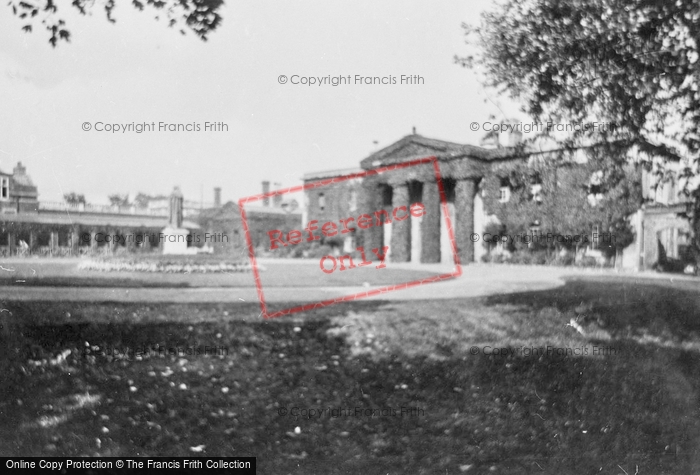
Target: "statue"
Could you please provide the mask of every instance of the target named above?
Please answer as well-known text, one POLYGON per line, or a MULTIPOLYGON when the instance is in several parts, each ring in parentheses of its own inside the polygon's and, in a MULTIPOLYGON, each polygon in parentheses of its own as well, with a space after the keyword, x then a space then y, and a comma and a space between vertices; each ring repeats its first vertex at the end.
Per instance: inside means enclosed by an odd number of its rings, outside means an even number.
POLYGON ((188 243, 191 243, 192 237, 188 229, 183 228, 183 195, 179 187, 175 187, 169 199, 169 214, 168 223, 161 234, 162 246, 163 254, 172 254, 181 255, 196 254, 198 248, 194 247, 188 247, 188 243))
POLYGON ((183 217, 183 195, 179 187, 176 186, 173 191, 170 197, 169 208, 169 218, 168 227, 175 229, 179 229, 182 227, 183 217))

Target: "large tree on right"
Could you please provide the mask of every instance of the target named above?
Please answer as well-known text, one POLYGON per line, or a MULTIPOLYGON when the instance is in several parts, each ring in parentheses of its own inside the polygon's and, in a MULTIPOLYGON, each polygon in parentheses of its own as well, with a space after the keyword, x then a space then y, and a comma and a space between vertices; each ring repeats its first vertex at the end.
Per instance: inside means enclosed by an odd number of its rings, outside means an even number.
MULTIPOLYGON (((581 128, 556 139, 564 148, 594 143, 610 147, 604 165, 605 178, 619 181, 620 173, 632 155, 647 169, 668 176, 669 162, 681 162, 680 180, 691 184, 687 191, 695 199, 689 210, 697 240, 700 236, 700 192, 695 181, 688 179, 700 174, 700 1, 690 0, 504 0, 482 16, 478 26, 465 25, 469 42, 478 46, 477 55, 457 59, 461 63, 482 73, 485 84, 509 95, 521 103, 525 113, 541 123, 607 121, 612 127, 581 128)), ((552 136, 544 126, 539 135, 552 136)))

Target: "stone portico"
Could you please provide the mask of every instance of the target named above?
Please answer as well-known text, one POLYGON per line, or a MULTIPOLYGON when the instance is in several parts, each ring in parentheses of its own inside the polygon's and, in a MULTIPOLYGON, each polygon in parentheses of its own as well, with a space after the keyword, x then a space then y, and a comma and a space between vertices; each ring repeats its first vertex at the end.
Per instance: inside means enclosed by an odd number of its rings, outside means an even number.
MULTIPOLYGON (((359 186, 359 211, 373 216, 376 211, 385 210, 389 215, 393 209, 403 206, 407 208, 419 202, 425 206, 425 214, 419 218, 413 216, 363 230, 358 230, 357 241, 367 248, 389 246, 388 259, 393 262, 414 262, 427 263, 450 262, 452 258, 452 246, 448 237, 446 220, 442 209, 439 190, 433 165, 428 163, 398 169, 364 177, 359 186)), ((460 262, 469 263, 474 261, 477 251, 470 237, 476 231, 475 222, 484 222, 483 209, 477 195, 480 181, 489 172, 492 162, 510 159, 504 150, 494 150, 431 139, 412 134, 360 161, 361 170, 370 170, 394 164, 404 163, 434 155, 438 160, 460 262)), ((353 210, 343 210, 342 200, 347 198, 347 188, 354 185, 343 182, 307 192, 308 213, 306 221, 313 219, 334 219, 353 210), (315 205, 319 192, 329 202, 327 208, 338 210, 337 217, 325 211, 321 213, 315 205)), ((310 174, 304 177, 307 183, 318 178, 321 174, 310 174)))

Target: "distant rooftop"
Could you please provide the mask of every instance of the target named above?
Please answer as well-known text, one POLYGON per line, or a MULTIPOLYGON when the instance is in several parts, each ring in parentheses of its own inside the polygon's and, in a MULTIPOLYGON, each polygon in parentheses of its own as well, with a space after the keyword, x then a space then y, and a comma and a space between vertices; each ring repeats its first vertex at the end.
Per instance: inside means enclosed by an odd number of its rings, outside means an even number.
POLYGON ((344 176, 356 173, 360 173, 364 171, 362 168, 356 167, 351 168, 337 169, 330 170, 326 170, 317 172, 306 173, 302 177, 304 181, 317 180, 327 178, 331 178, 340 176, 344 176))

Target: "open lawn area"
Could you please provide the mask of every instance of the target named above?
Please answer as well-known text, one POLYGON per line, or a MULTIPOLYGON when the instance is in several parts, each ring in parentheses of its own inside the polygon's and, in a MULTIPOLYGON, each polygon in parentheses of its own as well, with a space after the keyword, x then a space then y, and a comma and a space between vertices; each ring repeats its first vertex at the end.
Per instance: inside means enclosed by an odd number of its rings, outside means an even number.
MULTIPOLYGON (((564 286, 547 290, 460 299, 355 302, 262 322, 257 304, 40 303, 3 301, 3 381, 0 399, 0 455, 166 456, 170 455, 257 456, 259 474, 659 474, 692 474, 700 471, 700 289, 695 281, 673 285, 624 277, 591 276, 567 280, 564 286), (184 354, 157 353, 156 347, 183 349, 184 354), (130 352, 145 348, 154 349, 150 355, 130 352), (211 354, 212 348, 225 348, 224 354, 211 354), (201 354, 185 354, 195 347, 201 354)), ((271 310, 289 307, 289 303, 274 303, 271 310)))

